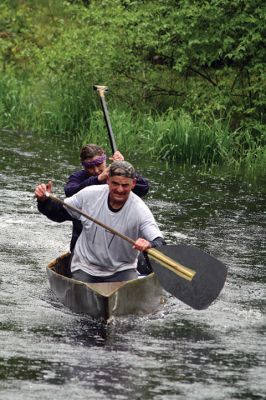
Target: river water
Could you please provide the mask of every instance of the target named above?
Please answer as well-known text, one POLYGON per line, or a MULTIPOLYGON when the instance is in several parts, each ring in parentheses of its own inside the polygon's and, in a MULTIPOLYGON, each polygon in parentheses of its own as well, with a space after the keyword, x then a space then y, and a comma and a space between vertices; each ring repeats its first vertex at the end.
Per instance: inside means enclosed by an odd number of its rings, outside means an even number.
POLYGON ((228 277, 221 295, 206 311, 195 311, 169 295, 167 303, 160 311, 151 316, 118 318, 106 326, 83 315, 75 314, 57 302, 48 285, 45 268, 51 260, 67 250, 71 234, 71 223, 55 224, 38 213, 33 195, 36 184, 53 179, 55 195, 63 196, 63 185, 68 175, 78 167, 78 147, 58 139, 51 140, 30 135, 4 131, 0 133, 0 269, 0 400, 118 399, 152 399, 156 400, 189 399, 266 399, 266 339, 265 290, 266 274, 264 261, 265 249, 264 217, 265 213, 265 182, 262 174, 252 178, 241 174, 235 177, 225 170, 212 175, 201 173, 195 167, 186 170, 156 162, 151 163, 147 160, 134 160, 143 174, 150 180, 151 189, 145 200, 152 210, 168 242, 190 244, 208 252, 228 265, 228 277))

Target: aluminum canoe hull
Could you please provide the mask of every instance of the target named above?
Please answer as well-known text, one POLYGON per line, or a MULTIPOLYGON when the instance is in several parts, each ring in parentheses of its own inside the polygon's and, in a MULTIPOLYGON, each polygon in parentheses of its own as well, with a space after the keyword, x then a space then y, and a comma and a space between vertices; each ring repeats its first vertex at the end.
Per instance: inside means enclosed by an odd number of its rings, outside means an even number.
POLYGON ((70 254, 66 253, 51 262, 46 268, 50 287, 61 303, 76 313, 86 314, 97 319, 102 319, 106 321, 113 316, 142 315, 153 313, 160 309, 165 301, 165 292, 154 273, 148 275, 134 280, 123 282, 98 283, 90 284, 75 280, 69 277, 68 267, 70 254))

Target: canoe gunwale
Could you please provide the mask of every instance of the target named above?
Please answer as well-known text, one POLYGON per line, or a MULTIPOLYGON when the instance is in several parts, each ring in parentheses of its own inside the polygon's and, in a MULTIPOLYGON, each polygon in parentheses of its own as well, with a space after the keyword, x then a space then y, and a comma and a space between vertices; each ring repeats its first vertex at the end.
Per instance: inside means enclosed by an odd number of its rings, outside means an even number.
POLYGON ((145 280, 154 278, 154 273, 152 273, 143 277, 139 276, 138 278, 131 280, 122 282, 111 282, 114 283, 122 283, 122 285, 117 288, 115 288, 107 294, 105 294, 96 286, 101 285, 103 284, 101 283, 87 283, 64 275, 57 272, 54 268, 56 264, 57 264, 64 259, 70 256, 70 252, 68 252, 60 256, 48 264, 47 269, 48 269, 59 275, 64 279, 69 281, 73 281, 77 284, 84 285, 89 288, 96 292, 101 296, 108 298, 115 294, 119 288, 124 286, 127 285, 134 284, 134 282, 140 279, 145 279, 145 280))
POLYGON ((94 318, 100 318, 106 320, 113 316, 134 315, 141 315, 153 313, 158 310, 165 301, 165 292, 154 273, 133 280, 120 282, 86 283, 64 275, 70 275, 69 268, 69 261, 70 253, 67 252, 53 260, 46 266, 50 287, 60 302, 75 312, 88 314, 94 318))

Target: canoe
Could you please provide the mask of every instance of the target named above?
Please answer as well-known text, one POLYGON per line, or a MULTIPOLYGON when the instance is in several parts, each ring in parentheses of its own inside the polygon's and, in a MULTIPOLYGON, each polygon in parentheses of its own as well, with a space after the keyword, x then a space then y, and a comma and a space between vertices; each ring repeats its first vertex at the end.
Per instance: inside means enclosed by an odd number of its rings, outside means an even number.
POLYGON ((50 287, 60 302, 76 313, 86 314, 94 318, 107 321, 114 316, 143 315, 153 313, 160 309, 166 298, 165 292, 154 273, 144 276, 139 277, 135 280, 119 282, 89 283, 82 282, 71 278, 69 271, 69 263, 70 253, 66 253, 50 262, 46 269, 50 287))

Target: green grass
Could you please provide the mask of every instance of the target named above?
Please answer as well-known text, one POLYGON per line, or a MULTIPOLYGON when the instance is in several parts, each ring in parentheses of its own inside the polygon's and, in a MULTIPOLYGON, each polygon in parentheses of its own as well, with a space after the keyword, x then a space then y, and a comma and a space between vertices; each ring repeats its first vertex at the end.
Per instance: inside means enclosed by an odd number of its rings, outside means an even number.
MULTIPOLYGON (((157 158, 186 165, 214 166, 219 165, 245 166, 250 167, 256 165, 265 166, 266 157, 265 150, 265 127, 261 126, 235 130, 231 131, 229 122, 214 117, 210 122, 192 119, 186 112, 171 110, 163 114, 146 114, 133 112, 120 105, 108 106, 112 125, 118 149, 128 155, 138 154, 153 158, 157 158)), ((16 130, 35 132, 52 138, 56 136, 68 138, 80 144, 89 143, 97 143, 109 149, 109 147, 103 115, 97 95, 92 89, 92 84, 86 84, 81 81, 66 81, 63 76, 57 81, 44 82, 32 80, 26 84, 18 79, 2 77, 0 81, 0 127, 16 130)))

